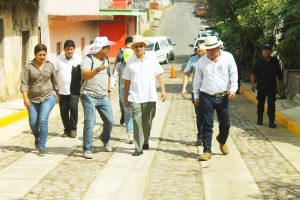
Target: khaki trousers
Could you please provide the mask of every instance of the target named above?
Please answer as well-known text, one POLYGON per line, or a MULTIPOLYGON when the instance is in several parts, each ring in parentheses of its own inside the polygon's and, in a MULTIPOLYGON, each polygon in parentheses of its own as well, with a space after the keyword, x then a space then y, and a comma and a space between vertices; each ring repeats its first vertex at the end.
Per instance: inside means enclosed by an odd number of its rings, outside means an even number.
POLYGON ((150 130, 151 132, 152 123, 156 110, 156 102, 148 102, 144 103, 130 103, 130 104, 132 108, 133 126, 134 132, 135 150, 138 151, 142 151, 143 149, 143 145, 145 144, 149 144, 150 130))

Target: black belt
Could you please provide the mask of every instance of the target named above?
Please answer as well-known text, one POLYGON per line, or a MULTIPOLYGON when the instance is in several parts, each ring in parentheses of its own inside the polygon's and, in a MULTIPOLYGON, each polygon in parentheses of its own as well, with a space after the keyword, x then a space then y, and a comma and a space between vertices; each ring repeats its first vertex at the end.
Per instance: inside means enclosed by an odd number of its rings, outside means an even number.
POLYGON ((214 97, 224 97, 228 96, 228 92, 226 91, 224 92, 214 94, 210 95, 212 94, 208 94, 204 92, 201 92, 202 96, 203 95, 214 97))

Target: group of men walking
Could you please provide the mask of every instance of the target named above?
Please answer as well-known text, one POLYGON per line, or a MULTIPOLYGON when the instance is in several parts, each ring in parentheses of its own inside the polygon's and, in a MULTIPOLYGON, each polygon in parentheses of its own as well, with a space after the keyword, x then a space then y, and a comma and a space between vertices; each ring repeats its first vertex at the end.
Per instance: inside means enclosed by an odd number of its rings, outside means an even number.
MULTIPOLYGON (((35 47, 35 59, 22 70, 22 79, 21 90, 24 100, 24 105, 28 108, 30 125, 35 137, 35 145, 41 155, 45 155, 45 149, 48 132, 48 117, 54 105, 54 94, 56 93, 59 102, 61 117, 64 127, 64 135, 73 138, 77 137, 78 107, 79 98, 81 100, 84 113, 83 144, 83 158, 92 159, 93 141, 93 132, 96 121, 96 111, 103 121, 103 128, 99 138, 102 142, 106 151, 113 151, 110 142, 110 137, 114 122, 112 107, 110 99, 111 88, 110 83, 111 72, 107 55, 113 42, 106 37, 96 37, 92 44, 88 53, 82 59, 75 53, 75 43, 71 39, 64 42, 64 53, 58 56, 54 65, 45 59, 47 51, 46 46, 40 44, 35 47), (44 86, 44 90, 37 91, 37 85, 44 86)), ((205 43, 199 45, 197 54, 191 57, 184 71, 182 93, 183 98, 187 96, 186 88, 190 75, 194 72, 192 98, 195 108, 197 124, 197 136, 196 145, 203 146, 203 154, 199 155, 199 160, 208 161, 212 155, 211 148, 214 118, 214 111, 216 111, 219 124, 219 132, 216 138, 220 146, 221 152, 225 155, 229 153, 228 147, 226 143, 229 135, 230 124, 229 107, 229 99, 234 97, 240 90, 241 71, 244 64, 239 48, 237 48, 234 56, 230 53, 219 49, 222 44, 214 35, 206 38, 205 43)), ((133 37, 127 37, 125 43, 126 47, 119 57, 119 61, 113 68, 113 73, 118 70, 119 78, 119 101, 121 113, 121 124, 125 123, 129 143, 134 143, 135 149, 132 155, 139 156, 143 154, 143 150, 149 150, 149 140, 152 123, 156 110, 156 103, 157 99, 156 84, 156 79, 161 89, 161 101, 166 101, 166 93, 163 76, 164 71, 154 54, 145 50, 147 42, 142 36, 137 35, 133 37)), ((264 104, 267 96, 268 104, 269 128, 275 128, 275 107, 277 79, 282 86, 283 75, 277 59, 271 56, 272 48, 268 45, 264 45, 262 52, 262 57, 255 62, 251 76, 251 87, 252 91, 258 90, 257 125, 263 125, 264 104)))

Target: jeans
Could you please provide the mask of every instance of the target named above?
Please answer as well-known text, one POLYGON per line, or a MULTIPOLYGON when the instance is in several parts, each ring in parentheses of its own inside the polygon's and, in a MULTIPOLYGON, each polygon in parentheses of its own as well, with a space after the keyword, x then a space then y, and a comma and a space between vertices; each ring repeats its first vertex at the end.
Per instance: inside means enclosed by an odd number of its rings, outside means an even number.
POLYGON ((132 110, 133 123, 134 131, 135 150, 141 152, 139 151, 143 151, 143 145, 145 144, 149 144, 149 140, 152 124, 153 119, 155 115, 156 109, 156 102, 148 102, 144 103, 130 103, 132 110))
POLYGON ((96 98, 92 97, 87 94, 82 94, 81 97, 82 104, 84 112, 84 118, 83 139, 83 150, 86 151, 92 151, 93 145, 93 130, 96 123, 96 110, 97 110, 103 122, 103 129, 100 138, 105 145, 108 141, 109 141, 114 121, 111 103, 109 97, 105 96, 102 98, 96 98))
POLYGON ((30 102, 30 106, 28 110, 29 114, 29 124, 33 134, 34 134, 35 138, 39 138, 39 147, 40 151, 45 149, 48 133, 48 121, 50 113, 54 106, 56 102, 56 99, 54 95, 48 98, 44 101, 40 103, 38 103, 30 102))
POLYGON ((133 134, 133 125, 132 112, 132 108, 130 106, 126 107, 125 107, 123 102, 124 100, 124 92, 125 92, 124 88, 121 88, 120 91, 119 95, 122 105, 124 108, 124 113, 126 129, 128 134, 133 134))
POLYGON ((121 116, 124 116, 125 108, 125 107, 123 103, 124 99, 122 98, 121 97, 121 93, 123 89, 123 98, 124 96, 124 88, 123 88, 119 85, 118 89, 119 95, 119 105, 121 113, 121 116))
POLYGON ((203 112, 203 145, 204 149, 203 152, 207 152, 211 153, 211 145, 213 129, 214 117, 214 110, 216 110, 219 123, 219 131, 218 140, 221 144, 225 144, 227 140, 229 133, 230 123, 230 119, 228 105, 228 98, 227 96, 223 97, 216 97, 209 95, 205 93, 201 93, 200 98, 200 105, 203 112))
POLYGON ((196 117, 197 133, 197 140, 198 140, 202 141, 203 129, 203 117, 201 112, 201 108, 200 105, 195 105, 194 102, 194 93, 192 93, 192 99, 194 106, 196 117))
POLYGON ((258 102, 257 107, 257 111, 258 117, 260 117, 262 118, 264 110, 264 107, 266 98, 267 96, 268 108, 267 113, 269 117, 269 121, 272 122, 274 122, 275 118, 275 114, 276 108, 275 109, 276 93, 276 88, 271 88, 273 89, 266 90, 262 89, 258 89, 257 92, 257 98, 258 102))
POLYGON ((60 111, 61 117, 64 127, 64 131, 66 131, 68 132, 72 130, 77 130, 78 114, 78 109, 79 95, 60 95, 60 101, 59 103, 60 107, 60 111))

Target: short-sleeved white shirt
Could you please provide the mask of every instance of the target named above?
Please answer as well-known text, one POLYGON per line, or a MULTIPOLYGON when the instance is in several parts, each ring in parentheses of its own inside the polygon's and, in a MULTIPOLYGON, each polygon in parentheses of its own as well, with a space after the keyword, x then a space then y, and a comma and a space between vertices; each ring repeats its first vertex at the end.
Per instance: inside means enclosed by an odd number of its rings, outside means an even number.
POLYGON ((156 77, 163 73, 163 69, 159 63, 154 53, 150 52, 145 52, 143 60, 139 60, 135 55, 129 60, 127 61, 125 69, 122 78, 126 80, 130 80, 131 82, 129 90, 128 99, 129 102, 139 103, 152 102, 157 102, 156 81, 156 77))
POLYGON ((73 58, 67 59, 66 57, 64 53, 57 56, 56 60, 56 64, 55 67, 57 71, 58 82, 60 86, 59 93, 63 95, 70 95, 70 88, 71 80, 72 68, 77 66, 81 64, 81 59, 78 55, 74 53, 72 57, 73 58))

